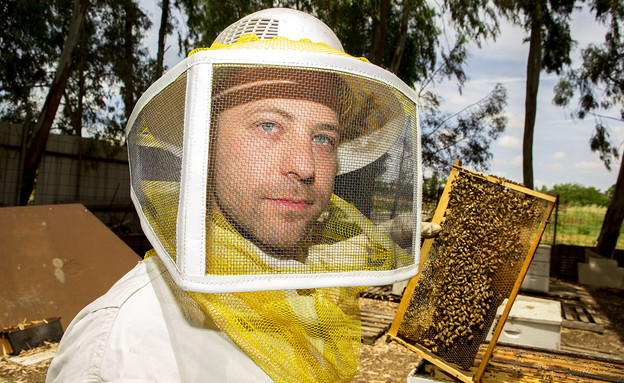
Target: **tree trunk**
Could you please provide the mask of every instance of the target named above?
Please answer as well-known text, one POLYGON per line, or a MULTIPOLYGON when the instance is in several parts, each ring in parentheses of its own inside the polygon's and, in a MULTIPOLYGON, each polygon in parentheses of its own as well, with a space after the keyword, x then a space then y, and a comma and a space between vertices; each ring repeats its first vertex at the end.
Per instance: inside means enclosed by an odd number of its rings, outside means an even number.
POLYGON ((79 39, 80 31, 84 22, 87 10, 89 4, 89 0, 75 0, 73 14, 69 27, 68 35, 58 64, 54 80, 51 85, 41 112, 33 131, 33 135, 27 149, 25 157, 24 171, 20 189, 20 205, 27 205, 35 188, 37 175, 43 154, 49 135, 50 130, 55 118, 71 69, 72 62, 71 57, 79 39))
POLYGON ((528 188, 533 189, 533 175, 532 156, 533 140, 536 116, 538 87, 540 78, 542 49, 541 34, 542 22, 540 17, 536 16, 533 20, 531 25, 529 55, 528 54, 525 105, 525 115, 523 145, 523 179, 524 185, 528 188))
POLYGON ((170 5, 169 0, 162 0, 161 10, 162 9, 160 25, 159 34, 158 46, 157 59, 156 78, 160 78, 162 76, 164 67, 165 37, 166 38, 169 21, 170 5))
POLYGON ((390 0, 381 0, 379 12, 379 17, 374 19, 373 26, 373 41, 372 41, 370 54, 372 63, 381 66, 383 59, 385 45, 387 20, 390 0))
POLYGON ((402 11, 401 25, 399 33, 400 33, 398 42, 394 52, 390 71, 396 75, 398 72, 401 62, 402 57, 406 43, 410 9, 411 7, 411 0, 405 0, 402 11))
POLYGON ((83 120, 84 106, 84 100, 86 96, 86 89, 85 85, 86 81, 86 75, 85 70, 87 57, 83 54, 76 69, 78 73, 79 77, 78 86, 77 107, 73 114, 73 119, 72 117, 75 133, 77 136, 82 137, 83 120))
POLYGON ((613 194, 605 216, 599 236, 596 248, 596 252, 601 255, 613 258, 617 242, 624 217, 624 158, 623 156, 613 194))
POLYGON ((124 74, 122 97, 124 104, 124 110, 126 121, 129 120, 135 101, 134 80, 133 76, 135 65, 135 60, 134 51, 132 15, 129 13, 133 12, 132 5, 126 4, 124 7, 124 51, 126 71, 124 74))

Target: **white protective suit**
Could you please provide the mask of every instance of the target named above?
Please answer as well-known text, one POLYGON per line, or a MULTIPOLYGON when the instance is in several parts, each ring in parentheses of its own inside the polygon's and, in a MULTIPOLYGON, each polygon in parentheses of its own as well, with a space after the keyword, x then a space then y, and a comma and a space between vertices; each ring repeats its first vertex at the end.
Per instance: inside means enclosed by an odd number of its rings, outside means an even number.
POLYGON ((176 285, 158 257, 150 257, 140 263, 120 280, 104 295, 82 310, 68 327, 53 361, 49 369, 46 382, 207 382, 272 382, 270 378, 216 326, 193 299, 176 285))

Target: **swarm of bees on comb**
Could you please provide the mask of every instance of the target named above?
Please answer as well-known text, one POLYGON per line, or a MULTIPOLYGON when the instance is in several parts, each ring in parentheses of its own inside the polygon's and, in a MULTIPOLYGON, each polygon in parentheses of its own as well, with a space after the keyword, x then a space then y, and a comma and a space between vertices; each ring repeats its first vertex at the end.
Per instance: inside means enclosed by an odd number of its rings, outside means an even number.
POLYGON ((460 173, 453 182, 442 226, 442 230, 436 239, 426 261, 398 332, 399 336, 405 340, 422 345, 438 356, 466 368, 470 367, 480 345, 485 339, 496 314, 496 310, 505 298, 509 296, 528 252, 532 237, 543 212, 543 205, 539 199, 510 189, 472 174, 460 173))

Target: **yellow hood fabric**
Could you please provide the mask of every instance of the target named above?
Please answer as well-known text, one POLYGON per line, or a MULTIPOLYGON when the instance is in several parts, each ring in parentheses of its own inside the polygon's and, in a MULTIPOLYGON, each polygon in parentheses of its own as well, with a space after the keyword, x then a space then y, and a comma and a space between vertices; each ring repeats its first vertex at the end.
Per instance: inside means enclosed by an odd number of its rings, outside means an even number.
MULTIPOLYGON (((235 293, 211 294, 188 292, 223 331, 276 382, 350 382, 358 369, 361 340, 360 318, 358 295, 364 287, 334 287, 299 290, 281 290, 235 293)), ((380 270, 389 268, 388 260, 409 257, 354 207, 336 196, 332 196, 321 230, 313 239, 307 259, 297 267, 297 272, 314 273, 355 269, 374 266, 380 270), (358 254, 359 264, 353 262, 354 254, 358 254)), ((214 274, 243 274, 278 273, 279 271, 267 261, 268 255, 259 253, 257 247, 241 236, 219 213, 211 213, 208 219, 211 234, 207 247, 207 270, 214 274)))

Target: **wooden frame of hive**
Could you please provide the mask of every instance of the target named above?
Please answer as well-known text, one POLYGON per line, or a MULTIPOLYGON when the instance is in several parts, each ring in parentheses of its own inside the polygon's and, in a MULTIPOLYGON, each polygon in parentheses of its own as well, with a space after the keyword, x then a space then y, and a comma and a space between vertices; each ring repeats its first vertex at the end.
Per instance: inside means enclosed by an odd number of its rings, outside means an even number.
POLYGON ((557 198, 544 194, 496 177, 488 176, 461 168, 461 164, 458 160, 453 167, 444 191, 441 197, 432 221, 441 224, 449 203, 450 194, 455 180, 462 173, 467 174, 492 183, 500 185, 515 192, 534 197, 546 203, 542 218, 534 234, 523 262, 510 293, 506 304, 481 360, 477 368, 465 369, 436 354, 421 344, 407 341, 398 335, 399 329, 405 318, 405 314, 409 307, 427 258, 436 239, 432 238, 424 241, 421 251, 419 274, 410 280, 405 290, 393 322, 387 336, 387 341, 395 341, 446 372, 461 381, 468 383, 480 381, 511 309, 538 245, 557 198))

